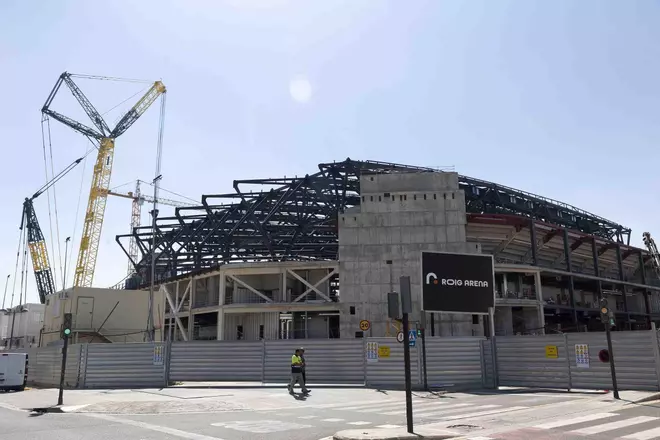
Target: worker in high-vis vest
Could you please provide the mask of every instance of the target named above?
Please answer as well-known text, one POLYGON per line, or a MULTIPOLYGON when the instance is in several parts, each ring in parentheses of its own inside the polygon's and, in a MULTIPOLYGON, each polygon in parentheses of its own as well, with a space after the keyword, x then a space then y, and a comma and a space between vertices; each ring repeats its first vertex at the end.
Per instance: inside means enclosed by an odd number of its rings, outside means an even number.
POLYGON ((308 394, 310 392, 306 387, 305 382, 302 375, 303 367, 303 360, 301 354, 302 354, 300 349, 296 349, 291 359, 291 380, 288 386, 288 390, 290 394, 293 394, 293 390, 296 384, 299 383, 304 394, 308 394))

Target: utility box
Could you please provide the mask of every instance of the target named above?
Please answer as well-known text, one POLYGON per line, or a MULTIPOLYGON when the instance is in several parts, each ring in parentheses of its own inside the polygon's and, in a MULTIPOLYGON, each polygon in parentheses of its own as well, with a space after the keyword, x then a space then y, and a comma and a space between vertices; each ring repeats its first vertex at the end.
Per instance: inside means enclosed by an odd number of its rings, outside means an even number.
POLYGON ((0 391, 23 391, 25 388, 27 380, 28 360, 28 355, 25 353, 4 353, 0 355, 0 391))

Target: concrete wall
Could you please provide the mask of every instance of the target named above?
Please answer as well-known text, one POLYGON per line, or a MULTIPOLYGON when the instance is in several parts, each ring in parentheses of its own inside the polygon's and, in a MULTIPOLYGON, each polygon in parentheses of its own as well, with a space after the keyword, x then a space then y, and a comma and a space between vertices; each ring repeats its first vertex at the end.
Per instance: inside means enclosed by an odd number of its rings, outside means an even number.
MULTIPOLYGON (((413 310, 412 320, 420 320, 421 250, 480 253, 480 245, 466 243, 466 218, 464 192, 459 189, 457 173, 406 173, 401 174, 366 175, 360 178, 362 205, 339 215, 339 250, 341 305, 341 319, 340 330, 342 338, 354 338, 361 319, 371 320, 371 329, 365 336, 377 337, 393 335, 397 331, 387 317, 387 292, 398 291, 399 276, 410 275, 412 284, 413 310), (350 314, 350 306, 355 307, 355 315, 350 314)), ((440 321, 436 315, 436 335, 471 336, 475 328, 469 315, 444 315, 440 321), (451 320, 451 325, 439 325, 442 320, 451 320)))
MULTIPOLYGON (((64 313, 73 313, 74 342, 76 342, 76 334, 81 331, 98 331, 112 341, 122 342, 143 341, 143 332, 146 328, 148 313, 148 291, 123 290, 75 287, 53 295, 47 299, 44 322, 44 333, 42 341, 42 346, 60 339, 60 331, 63 320, 64 313), (83 303, 93 304, 91 315, 83 310, 83 303)), ((164 299, 157 291, 154 296, 153 314, 155 325, 159 324, 164 312, 164 299)), ((156 331, 156 338, 160 338, 160 332, 156 331)))

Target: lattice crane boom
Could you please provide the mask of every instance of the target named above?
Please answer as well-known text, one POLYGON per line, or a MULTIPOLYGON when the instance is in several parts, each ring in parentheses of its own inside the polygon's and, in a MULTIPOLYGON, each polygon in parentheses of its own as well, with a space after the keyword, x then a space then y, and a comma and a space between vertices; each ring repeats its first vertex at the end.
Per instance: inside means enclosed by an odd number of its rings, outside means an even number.
MULTIPOLYGON (((64 72, 59 78, 42 109, 43 113, 59 121, 73 129, 98 142, 98 153, 94 168, 88 203, 83 225, 83 229, 78 257, 74 275, 74 286, 85 287, 92 286, 111 175, 116 138, 127 131, 130 126, 167 90, 161 81, 154 82, 150 88, 120 120, 112 131, 99 113, 78 87, 72 79, 75 75, 64 72), (65 83, 95 126, 96 130, 50 109, 53 100, 60 88, 62 83, 65 83)), ((99 77, 96 79, 111 79, 113 78, 99 77)))
POLYGON ((56 289, 52 272, 45 239, 37 218, 33 205, 33 201, 52 186, 80 163, 84 158, 79 158, 54 177, 30 197, 25 199, 23 206, 23 212, 20 229, 27 228, 27 242, 31 258, 36 280, 37 289, 41 304, 45 303, 47 296, 55 293, 56 289))

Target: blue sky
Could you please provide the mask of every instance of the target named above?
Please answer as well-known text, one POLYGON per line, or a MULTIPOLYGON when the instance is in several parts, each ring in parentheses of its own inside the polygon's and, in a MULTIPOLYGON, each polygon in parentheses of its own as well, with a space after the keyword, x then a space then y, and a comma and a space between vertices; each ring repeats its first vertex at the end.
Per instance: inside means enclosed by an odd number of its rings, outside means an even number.
MULTIPOLYGON (((0 114, 1 152, 0 194, 4 208, 0 223, 0 295, 7 275, 14 272, 22 200, 45 183, 39 110, 61 72, 163 80, 168 88, 163 159, 163 187, 198 199, 202 193, 230 192, 233 179, 314 173, 318 163, 351 157, 432 166, 455 166, 458 172, 558 199, 632 227, 636 245, 644 229, 659 234, 656 200, 660 101, 660 2, 652 1, 419 0, 415 1, 298 0, 114 1, 110 2, 5 0, 0 3, 0 114), (311 99, 303 104, 292 99, 288 84, 299 76, 307 79, 312 89, 311 99)), ((111 187, 139 179, 153 179, 159 109, 153 108, 118 140, 111 187)), ((125 275, 126 261, 113 237, 129 230, 130 200, 109 199, 94 285, 111 286, 125 275)), ((92 170, 90 161, 70 173, 56 188, 61 244, 78 223, 74 251, 75 255, 92 170), (81 209, 76 217, 81 184, 83 188, 81 209)), ((53 122, 52 127, 53 163, 57 173, 87 148, 83 137, 53 122)), ((80 85, 99 109, 108 109, 135 92, 114 83, 81 81, 80 85)), ((51 244, 47 197, 42 196, 34 203, 52 255, 59 252, 51 244)), ((30 270, 28 301, 37 301, 33 275, 30 270)), ((61 108, 78 117, 71 102, 61 101, 61 108)), ((61 283, 60 263, 55 268, 61 283)))

